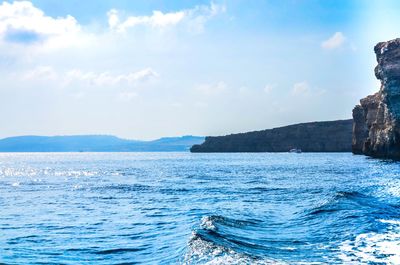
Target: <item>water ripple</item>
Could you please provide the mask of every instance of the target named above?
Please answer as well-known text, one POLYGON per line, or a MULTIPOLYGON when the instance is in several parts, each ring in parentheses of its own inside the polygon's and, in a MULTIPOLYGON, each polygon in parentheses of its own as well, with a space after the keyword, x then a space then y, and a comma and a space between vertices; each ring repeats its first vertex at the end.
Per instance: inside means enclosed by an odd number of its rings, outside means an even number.
POLYGON ((179 153, 27 153, 23 154, 0 154, 0 264, 212 264, 400 264, 400 167, 398 163, 370 159, 349 154, 201 154, 179 153))

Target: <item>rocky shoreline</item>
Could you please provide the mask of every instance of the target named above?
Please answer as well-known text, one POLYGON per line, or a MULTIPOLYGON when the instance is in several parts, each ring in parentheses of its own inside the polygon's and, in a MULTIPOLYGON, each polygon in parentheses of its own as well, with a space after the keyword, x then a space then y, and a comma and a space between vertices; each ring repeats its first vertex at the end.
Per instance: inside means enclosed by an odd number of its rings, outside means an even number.
POLYGON ((381 158, 400 159, 400 38, 386 42, 382 42, 377 44, 374 49, 378 64, 375 69, 375 75, 381 82, 380 90, 376 94, 368 96, 360 100, 360 104, 353 109, 353 118, 354 122, 353 127, 352 152, 356 154, 362 154, 373 157, 381 158))

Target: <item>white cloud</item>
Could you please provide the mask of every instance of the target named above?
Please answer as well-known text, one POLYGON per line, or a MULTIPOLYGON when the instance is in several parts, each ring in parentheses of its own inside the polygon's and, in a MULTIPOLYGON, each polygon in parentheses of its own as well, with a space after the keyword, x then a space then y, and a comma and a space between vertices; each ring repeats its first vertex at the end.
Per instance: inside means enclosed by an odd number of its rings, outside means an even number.
POLYGON ((145 69, 135 72, 132 73, 127 76, 127 79, 133 81, 145 81, 151 79, 156 78, 159 76, 157 72, 154 71, 150 68, 145 68, 145 69))
POLYGON ((142 70, 135 72, 125 74, 115 75, 111 74, 108 72, 99 73, 89 72, 83 72, 79 70, 73 70, 66 73, 66 83, 68 84, 75 81, 87 83, 87 84, 97 86, 108 86, 123 85, 127 84, 130 85, 134 85, 140 82, 144 82, 152 79, 158 77, 158 74, 150 68, 147 68, 142 70))
POLYGON ((71 16, 53 18, 45 15, 43 11, 37 8, 29 1, 16 1, 12 3, 4 2, 0 5, 0 37, 3 42, 26 44, 39 43, 46 43, 53 47, 60 46, 65 46, 80 41, 78 36, 81 31, 81 27, 75 18, 71 16))
POLYGON ((321 43, 321 47, 325 49, 335 49, 340 47, 345 43, 346 39, 342 32, 336 32, 335 34, 328 39, 324 41, 321 43))
POLYGON ((197 86, 196 89, 198 91, 206 95, 217 95, 222 93, 226 91, 227 90, 227 86, 225 82, 221 81, 220 81, 215 84, 202 84, 197 86))
POLYGON ((108 20, 109 27, 112 29, 115 29, 120 22, 118 14, 118 11, 115 9, 111 9, 111 10, 107 12, 108 20))
POLYGON ((295 83, 293 86, 292 93, 292 95, 296 96, 305 95, 316 97, 317 96, 322 96, 326 94, 327 92, 327 90, 326 89, 322 89, 318 87, 312 86, 306 81, 302 81, 302 82, 295 83))
POLYGON ((293 86, 292 93, 293 95, 297 95, 306 94, 310 92, 310 88, 309 84, 305 81, 297 83, 296 82, 293 86))
POLYGON ((155 28, 161 28, 169 26, 175 25, 181 21, 185 16, 184 12, 164 13, 160 11, 153 11, 153 14, 150 16, 131 16, 127 18, 122 22, 120 20, 118 10, 112 9, 107 13, 108 17, 108 21, 110 29, 115 30, 119 32, 124 32, 128 29, 140 25, 148 25, 155 28))
POLYGON ((65 86, 69 85, 76 82, 81 83, 88 85, 95 86, 100 86, 135 85, 141 83, 157 78, 159 75, 155 71, 150 68, 146 68, 142 70, 125 74, 121 74, 117 75, 106 72, 99 73, 91 72, 86 72, 76 69, 68 71, 64 73, 59 73, 50 66, 41 66, 27 72, 23 75, 23 79, 28 80, 54 80, 60 82, 65 86))
POLYGON ((264 88, 264 92, 267 94, 271 93, 271 91, 275 88, 275 84, 267 84, 264 88))
POLYGON ((209 6, 201 5, 194 8, 186 11, 186 18, 188 26, 191 32, 200 32, 204 31, 204 25, 205 25, 207 21, 216 16, 219 14, 227 12, 226 11, 226 6, 216 4, 212 2, 209 6))
MULTIPOLYGON (((24 49, 29 46, 38 49, 38 51, 51 51, 55 49, 64 48, 75 46, 82 47, 97 44, 103 40, 107 36, 107 32, 100 34, 88 31, 88 28, 84 29, 82 25, 71 15, 56 17, 47 15, 30 1, 16 1, 12 2, 2 2, 0 5, 0 45, 25 45, 20 49, 24 49)), ((164 12, 156 10, 147 16, 130 16, 126 17, 122 15, 125 12, 120 12, 116 9, 112 9, 107 13, 109 29, 113 32, 125 32, 130 29, 140 25, 158 29, 162 29, 182 24, 191 32, 201 32, 204 28, 205 23, 213 17, 225 11, 225 6, 210 3, 210 5, 200 5, 190 9, 179 10, 172 12, 164 12)))
POLYGON ((112 9, 107 13, 109 26, 111 30, 118 32, 126 32, 130 28, 141 25, 149 26, 153 28, 165 28, 170 26, 174 26, 183 22, 187 22, 188 26, 192 29, 197 31, 201 31, 208 20, 220 13, 225 12, 226 8, 223 6, 212 3, 208 6, 197 6, 192 9, 187 9, 174 12, 164 13, 161 11, 156 10, 152 12, 152 15, 146 16, 130 16, 122 20, 117 9, 112 9))
POLYGON ((66 82, 69 83, 76 81, 80 82, 84 82, 91 85, 98 86, 111 86, 118 85, 126 83, 131 85, 154 78, 158 77, 158 74, 150 68, 148 68, 135 72, 125 74, 115 75, 108 72, 99 73, 91 72, 84 72, 80 70, 72 70, 67 72, 65 76, 66 76, 66 82))

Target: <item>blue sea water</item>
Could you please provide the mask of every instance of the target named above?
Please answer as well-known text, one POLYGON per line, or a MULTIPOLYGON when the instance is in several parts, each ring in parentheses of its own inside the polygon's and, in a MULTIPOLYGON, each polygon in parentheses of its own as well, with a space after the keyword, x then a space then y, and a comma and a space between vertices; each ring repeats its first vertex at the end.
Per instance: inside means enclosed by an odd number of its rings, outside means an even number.
POLYGON ((400 163, 371 159, 347 153, 319 154, 308 153, 298 154, 243 153, 239 154, 143 153, 4 153, 0 155, 0 263, 7 264, 400 264, 400 163))

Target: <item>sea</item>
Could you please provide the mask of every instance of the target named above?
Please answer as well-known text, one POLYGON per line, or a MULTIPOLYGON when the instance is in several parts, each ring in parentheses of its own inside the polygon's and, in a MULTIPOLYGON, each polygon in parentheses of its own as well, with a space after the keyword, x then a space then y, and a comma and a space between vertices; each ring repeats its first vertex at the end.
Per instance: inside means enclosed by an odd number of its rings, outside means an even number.
POLYGON ((188 152, 170 153, 0 153, 0 264, 233 264, 400 264, 400 163, 387 160, 378 160, 346 153, 239 153, 193 154, 188 152))

